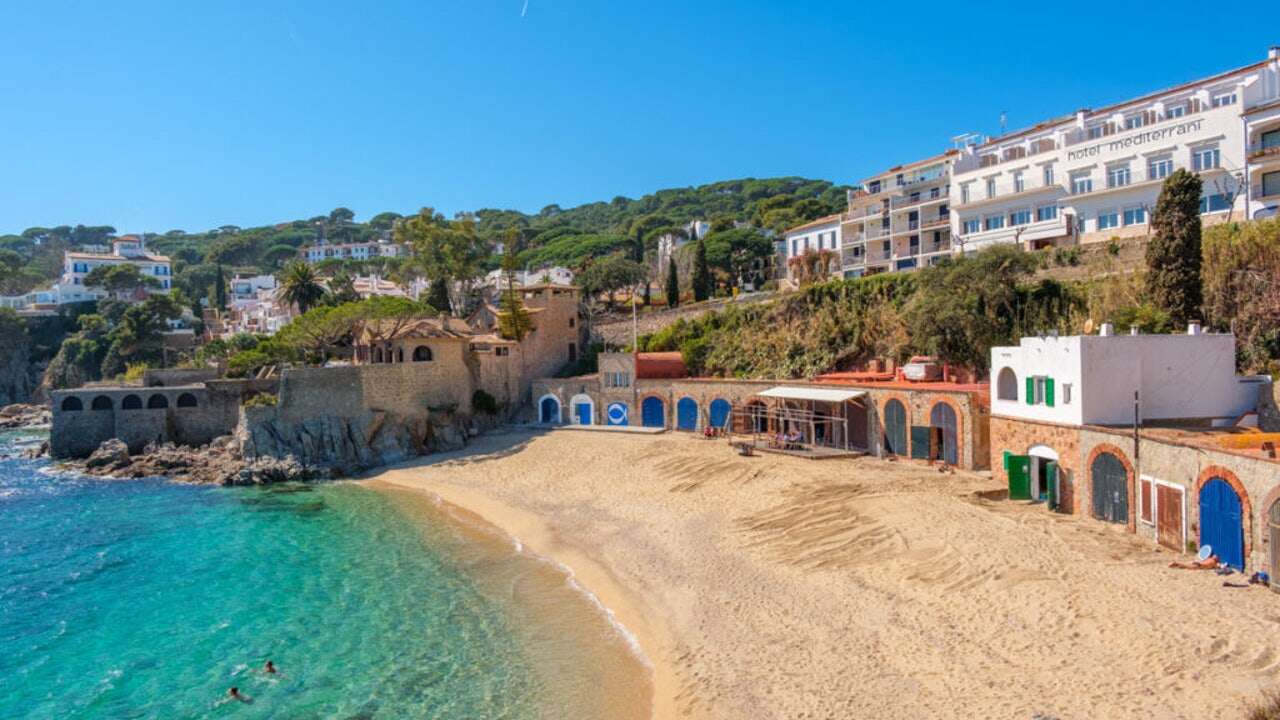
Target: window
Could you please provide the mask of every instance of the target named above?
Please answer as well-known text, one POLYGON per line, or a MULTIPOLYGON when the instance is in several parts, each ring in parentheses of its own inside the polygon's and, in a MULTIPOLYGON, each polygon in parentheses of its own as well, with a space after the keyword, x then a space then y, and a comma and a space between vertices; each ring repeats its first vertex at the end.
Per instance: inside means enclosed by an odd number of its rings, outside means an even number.
POLYGON ((1163 179, 1172 173, 1173 169, 1173 163, 1171 158, 1167 157, 1149 159, 1148 170, 1148 180, 1154 180, 1163 179))
POLYGON ((1141 207, 1126 208, 1123 212, 1123 225, 1128 226, 1142 224, 1146 222, 1145 208, 1141 207))
POLYGON ((1045 165, 1043 168, 1043 178, 1045 187, 1051 186, 1055 183, 1054 168, 1052 165, 1045 165))
POLYGON ((1214 108, 1222 107, 1235 104, 1237 99, 1235 91, 1228 93, 1224 93, 1213 97, 1211 103, 1214 108))
POLYGON ((1130 184, 1130 171, 1129 167, 1126 163, 1125 165, 1110 166, 1107 171, 1107 187, 1113 188, 1126 186, 1130 184))
POLYGON ((995 197, 996 191, 996 183, 994 178, 986 179, 986 197, 991 198, 995 197))
POLYGON ((935 187, 930 189, 930 198, 935 199, 940 197, 941 188, 935 187))
POLYGON ((1062 400, 1063 404, 1070 404, 1072 400, 1072 384, 1068 383, 1064 383, 1062 387, 1062 400))
POLYGON ((1045 405, 1052 408, 1055 404, 1055 393, 1054 380, 1046 376, 1031 376, 1026 378, 1026 405, 1045 405))
POLYGON ((1185 115, 1187 109, 1185 104, 1178 104, 1172 106, 1166 107, 1165 114, 1165 119, 1170 119, 1182 117, 1185 115))
POLYGON ((1276 171, 1263 174, 1262 179, 1262 187, 1261 192, 1263 197, 1267 197, 1280 195, 1280 171, 1276 171))
POLYGON ((939 218, 946 218, 949 214, 949 209, 947 203, 943 203, 939 205, 938 212, 939 218))
POLYGON ((1072 194, 1082 194, 1092 192, 1092 178, 1087 172, 1072 175, 1071 181, 1072 185, 1072 194))
POLYGON ((1003 215, 992 215, 986 217, 984 220, 984 229, 990 231, 1004 227, 1004 219, 1003 215))
POLYGON ((1025 183, 1022 171, 1016 171, 1013 175, 1014 192, 1023 192, 1025 189, 1025 183))
POLYGON ((1193 168, 1196 172, 1219 167, 1220 161, 1220 153, 1218 147, 1214 146, 1195 150, 1192 154, 1193 168))
POLYGON ((576 343, 569 343, 567 348, 568 352, 567 354, 568 362, 572 363, 577 361, 577 352, 576 343))
POLYGON ((1017 394, 1017 377, 1015 372, 1009 367, 1005 367, 1000 370, 997 376, 997 399, 1015 401, 1018 399, 1017 394))
POLYGON ((1058 209, 1056 205, 1044 205, 1046 206, 1041 206, 1036 209, 1036 221, 1041 222, 1056 219, 1058 213, 1058 209))
POLYGON ((1099 231, 1107 229, 1114 228, 1119 226, 1119 213, 1115 210, 1104 210, 1099 212, 1097 217, 1098 229, 1099 231))
POLYGON ((966 203, 970 202, 970 186, 969 182, 961 185, 961 202, 966 203))
POLYGON ((494 349, 495 356, 503 356, 501 357, 509 356, 510 352, 510 348, 505 346, 499 346, 494 349))
POLYGON ((798 249, 798 239, 792 239, 791 244, 791 255, 796 256, 799 254, 798 249))
POLYGON ((880 192, 881 188, 881 180, 876 180, 869 183, 868 188, 868 194, 876 194, 880 192))
POLYGON ((980 232, 981 228, 981 221, 977 218, 970 219, 966 219, 963 224, 963 232, 966 234, 971 234, 980 232))
POLYGON ((1200 210, 1201 214, 1226 211, 1230 208, 1231 204, 1226 195, 1220 194, 1216 194, 1201 198, 1200 205, 1200 210))
POLYGON ((1274 148, 1280 148, 1280 130, 1272 130, 1261 134, 1260 141, 1260 145, 1261 149, 1266 150, 1274 148))
POLYGON ((432 352, 428 346, 420 345, 414 349, 412 357, 413 362, 425 362, 432 361, 433 357, 432 352))
POLYGON ((1086 133, 1088 139, 1096 139, 1102 137, 1103 133, 1103 129, 1101 125, 1095 125, 1095 126, 1087 128, 1086 133))
POLYGON ((1031 213, 1029 209, 1025 209, 1012 212, 1009 217, 1009 222, 1011 226, 1028 225, 1031 221, 1031 213))
POLYGON ((1136 114, 1125 118, 1124 123, 1124 127, 1127 129, 1133 129, 1141 127, 1145 124, 1145 117, 1141 114, 1136 114))
POLYGON ((573 329, 576 325, 576 318, 571 316, 568 320, 568 326, 573 329))

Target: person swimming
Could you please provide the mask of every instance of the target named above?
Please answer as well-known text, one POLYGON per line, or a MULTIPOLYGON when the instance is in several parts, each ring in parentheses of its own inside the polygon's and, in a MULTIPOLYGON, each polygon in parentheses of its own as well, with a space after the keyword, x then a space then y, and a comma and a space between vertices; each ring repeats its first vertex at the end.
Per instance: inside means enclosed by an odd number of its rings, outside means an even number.
POLYGON ((246 696, 242 694, 236 686, 233 686, 229 689, 228 694, 229 698, 237 700, 243 703, 252 703, 252 700, 246 696))
POLYGON ((268 660, 265 664, 263 671, 268 674, 276 674, 277 670, 272 660, 268 660))

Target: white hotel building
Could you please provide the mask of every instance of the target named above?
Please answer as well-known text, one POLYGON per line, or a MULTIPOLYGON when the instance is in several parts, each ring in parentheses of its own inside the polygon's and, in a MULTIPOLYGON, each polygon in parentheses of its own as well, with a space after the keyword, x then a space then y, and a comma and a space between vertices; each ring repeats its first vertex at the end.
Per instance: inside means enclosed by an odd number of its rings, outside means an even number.
POLYGON ((994 243, 1018 242, 1030 249, 1145 234, 1164 178, 1180 167, 1199 173, 1204 183, 1201 209, 1205 222, 1273 216, 1280 205, 1280 50, 1273 47, 1264 61, 1097 110, 1084 110, 964 148, 955 161, 951 189, 951 230, 961 251, 973 251, 994 243))
POLYGON ((907 271, 934 264, 952 253, 950 217, 950 193, 952 166, 957 152, 949 151, 940 155, 899 166, 865 180, 861 184, 863 189, 849 192, 848 210, 841 216, 841 267, 844 276, 848 278, 893 271, 907 271))
POLYGON ((309 264, 314 264, 328 260, 347 260, 362 261, 380 257, 400 257, 407 254, 406 248, 402 245, 388 242, 372 241, 357 243, 325 243, 304 247, 299 251, 302 258, 309 264))

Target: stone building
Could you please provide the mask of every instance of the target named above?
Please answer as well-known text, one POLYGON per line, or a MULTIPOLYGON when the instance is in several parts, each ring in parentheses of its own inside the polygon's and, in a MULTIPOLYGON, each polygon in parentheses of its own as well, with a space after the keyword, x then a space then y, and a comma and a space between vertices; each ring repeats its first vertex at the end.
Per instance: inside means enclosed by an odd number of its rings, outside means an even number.
POLYGON ((1041 500, 1058 512, 1085 514, 1115 524, 1179 553, 1207 543, 1224 563, 1239 568, 1255 568, 1274 561, 1270 554, 1272 513, 1280 531, 1280 465, 1274 452, 1280 433, 1268 433, 1269 417, 1261 416, 1275 396, 1270 378, 1235 376, 1233 336, 1203 334, 1194 324, 1186 335, 1115 336, 1108 325, 1096 336, 1025 338, 1017 348, 992 348, 991 464, 995 478, 1008 485, 1011 498, 1041 500))
POLYGON ((750 423, 758 423, 761 434, 782 432, 786 411, 770 412, 769 406, 782 406, 828 417, 829 437, 838 437, 845 448, 877 455, 939 461, 969 469, 985 469, 990 459, 986 384, 950 382, 911 382, 896 374, 863 377, 825 376, 812 381, 754 380, 688 377, 679 353, 608 353, 599 355, 599 373, 567 378, 544 378, 534 381, 532 393, 537 420, 546 424, 589 424, 645 426, 687 432, 722 431, 751 432, 750 423), (838 398, 828 395, 836 388, 846 392, 838 398), (769 394, 780 387, 798 392, 769 394))

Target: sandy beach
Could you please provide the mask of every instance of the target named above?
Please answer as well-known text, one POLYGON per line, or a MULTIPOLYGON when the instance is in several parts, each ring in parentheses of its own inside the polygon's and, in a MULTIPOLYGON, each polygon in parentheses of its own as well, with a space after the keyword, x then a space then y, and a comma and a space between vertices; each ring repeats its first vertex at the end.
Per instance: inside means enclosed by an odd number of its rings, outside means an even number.
POLYGON ((546 432, 511 431, 479 438, 467 451, 437 455, 381 473, 368 481, 424 490, 482 516, 538 553, 564 563, 636 638, 654 669, 654 716, 665 718, 1194 718, 1242 716, 1245 703, 1276 683, 1280 660, 1280 597, 1259 587, 1227 588, 1217 574, 1168 569, 1173 554, 1102 523, 1017 502, 984 500, 976 492, 994 488, 990 479, 967 473, 943 474, 922 465, 867 459, 814 461, 776 456, 738 457, 726 444, 680 434, 645 436, 561 430, 546 432))

